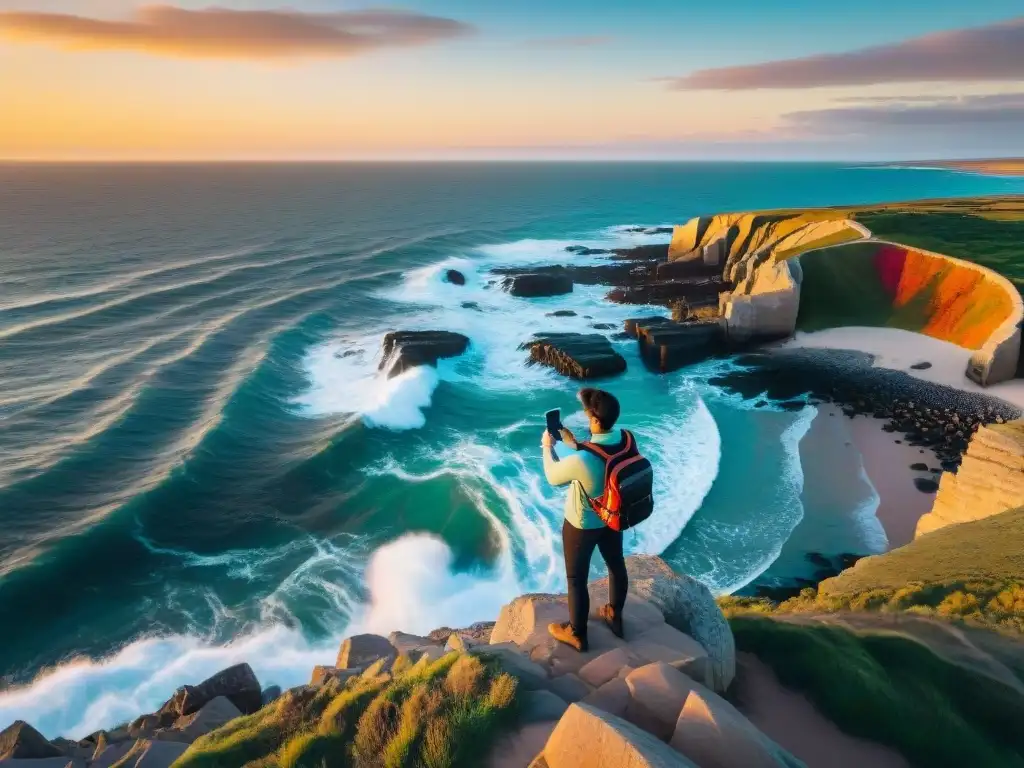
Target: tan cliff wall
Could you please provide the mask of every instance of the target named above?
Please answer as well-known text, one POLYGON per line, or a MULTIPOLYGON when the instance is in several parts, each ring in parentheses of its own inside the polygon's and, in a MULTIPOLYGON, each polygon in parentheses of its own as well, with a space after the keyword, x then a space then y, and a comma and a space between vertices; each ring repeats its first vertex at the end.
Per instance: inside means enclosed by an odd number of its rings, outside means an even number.
POLYGON ((724 277, 735 284, 734 290, 720 296, 720 311, 731 339, 739 341, 761 338, 782 338, 794 333, 799 308, 802 273, 798 261, 793 257, 810 249, 861 238, 865 233, 839 211, 810 211, 727 214, 693 219, 675 230, 669 252, 669 261, 702 259, 706 263, 722 266, 724 277))
POLYGON ((1019 361, 1024 305, 1019 294, 1005 277, 978 265, 944 255, 873 240, 871 232, 852 218, 853 212, 839 209, 724 214, 695 218, 675 228, 669 250, 669 261, 699 261, 722 268, 724 277, 735 285, 733 291, 720 294, 719 310, 729 338, 738 342, 789 337, 799 328, 811 330, 842 325, 876 325, 906 327, 902 322, 867 322, 873 305, 864 295, 842 295, 848 285, 858 284, 850 280, 833 280, 835 291, 826 290, 830 281, 804 278, 861 267, 845 257, 858 254, 854 241, 870 241, 883 257, 897 251, 900 258, 879 260, 872 252, 870 282, 883 291, 897 261, 901 267, 920 263, 927 268, 906 271, 907 281, 898 276, 897 285, 907 282, 915 290, 897 291, 885 300, 886 317, 901 317, 916 308, 931 321, 908 329, 931 335, 973 350, 965 375, 984 386, 1014 378, 1019 361), (850 319, 827 320, 843 303, 855 307, 850 319), (804 318, 815 314, 826 319, 816 327, 805 327, 804 318), (803 259, 812 259, 815 273, 809 276, 803 259), (952 317, 960 324, 947 328, 952 317), (831 309, 815 313, 814 309, 823 306, 831 309))
POLYGON ((1024 505, 1024 421, 1014 421, 1004 424, 993 424, 981 427, 972 438, 957 474, 943 473, 932 510, 918 521, 915 537, 955 524, 989 517, 1024 505))

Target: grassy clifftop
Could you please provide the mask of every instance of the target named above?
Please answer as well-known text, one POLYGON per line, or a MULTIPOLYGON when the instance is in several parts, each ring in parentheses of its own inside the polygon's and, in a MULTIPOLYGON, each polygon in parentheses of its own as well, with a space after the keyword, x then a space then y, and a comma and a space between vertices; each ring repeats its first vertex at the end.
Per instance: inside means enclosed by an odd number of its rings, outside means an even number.
POLYGON ((904 612, 955 620, 1017 633, 1024 632, 1024 520, 1024 509, 1015 509, 984 519, 947 527, 916 539, 908 545, 885 554, 863 559, 853 568, 820 584, 817 590, 807 588, 798 596, 780 603, 754 598, 723 598, 720 603, 727 614, 738 615, 747 613, 782 614, 853 611, 904 612))

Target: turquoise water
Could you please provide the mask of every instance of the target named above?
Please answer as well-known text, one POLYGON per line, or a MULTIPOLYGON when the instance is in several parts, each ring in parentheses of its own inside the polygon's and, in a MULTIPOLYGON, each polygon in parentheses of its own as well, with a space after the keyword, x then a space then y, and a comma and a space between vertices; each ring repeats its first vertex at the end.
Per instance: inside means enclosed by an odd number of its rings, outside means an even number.
MULTIPOLYGON (((265 685, 303 683, 312 665, 330 661, 344 631, 417 631, 493 618, 502 604, 521 591, 563 588, 558 536, 560 497, 543 483, 538 446, 544 410, 559 406, 579 428, 571 382, 525 364, 517 345, 538 330, 576 330, 662 309, 609 306, 598 286, 551 299, 517 300, 487 286, 489 266, 567 261, 567 244, 624 245, 668 239, 626 232, 626 226, 673 224, 703 213, 762 207, 820 205, 1024 190, 1023 183, 940 171, 794 165, 466 165, 428 166, 0 166, 0 625, 5 628, 0 653, 0 721, 27 718, 49 735, 80 735, 153 709, 180 683, 192 682, 236 660, 250 661, 265 685), (396 329, 455 329, 472 337, 471 351, 461 358, 384 382, 375 375, 382 333, 396 329), (449 266, 467 273, 467 286, 448 285, 440 277, 449 266), (577 317, 547 317, 555 309, 573 309, 577 317)), ((617 341, 630 368, 610 384, 657 469, 657 514, 626 542, 631 551, 657 552, 724 592, 740 588, 768 568, 803 514, 804 482, 798 447, 814 413, 759 410, 706 384, 722 361, 659 377, 644 371, 631 344, 617 341)))

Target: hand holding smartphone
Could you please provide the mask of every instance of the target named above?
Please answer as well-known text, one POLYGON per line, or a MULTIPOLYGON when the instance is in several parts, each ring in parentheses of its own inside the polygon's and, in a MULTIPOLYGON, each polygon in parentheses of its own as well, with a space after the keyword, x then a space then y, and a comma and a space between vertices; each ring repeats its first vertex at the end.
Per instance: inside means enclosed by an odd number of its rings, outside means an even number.
POLYGON ((546 423, 546 428, 554 441, 561 440, 560 431, 563 428, 560 417, 560 409, 553 409, 545 413, 546 423))

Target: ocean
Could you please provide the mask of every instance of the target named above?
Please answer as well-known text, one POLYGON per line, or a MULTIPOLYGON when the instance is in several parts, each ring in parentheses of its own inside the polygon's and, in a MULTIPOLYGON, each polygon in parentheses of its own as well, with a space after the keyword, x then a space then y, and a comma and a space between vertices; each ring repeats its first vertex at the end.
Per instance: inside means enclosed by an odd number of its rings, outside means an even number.
MULTIPOLYGON (((559 537, 561 494, 543 480, 539 444, 545 410, 561 407, 568 426, 583 430, 573 382, 526 363, 518 345, 538 331, 579 330, 665 309, 610 305, 599 286, 548 299, 516 299, 488 284, 490 267, 601 259, 568 254, 567 245, 618 246, 668 241, 630 228, 677 224, 704 213, 1023 191, 1024 182, 945 171, 813 164, 430 164, 426 165, 6 165, 0 169, 0 722, 25 718, 49 736, 82 736, 156 708, 174 689, 238 661, 249 661, 264 685, 305 683, 313 664, 332 662, 341 636, 356 631, 419 632, 495 618, 501 605, 522 592, 564 589, 559 537), (460 330, 473 341, 466 355, 386 381, 377 374, 381 336, 393 329, 460 330), (449 267, 467 275, 465 287, 442 280, 449 267)), ((809 491, 799 448, 816 411, 758 408, 707 383, 731 362, 709 362, 663 376, 645 371, 631 342, 616 340, 629 372, 605 384, 623 401, 623 418, 656 466, 657 513, 626 540, 629 551, 656 553, 725 594, 743 587, 770 568, 810 503, 850 517, 835 551, 881 551, 886 543, 871 512, 879 497, 865 480, 839 504, 824 482, 809 491)))

